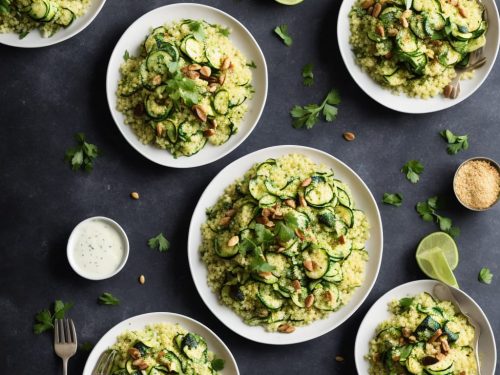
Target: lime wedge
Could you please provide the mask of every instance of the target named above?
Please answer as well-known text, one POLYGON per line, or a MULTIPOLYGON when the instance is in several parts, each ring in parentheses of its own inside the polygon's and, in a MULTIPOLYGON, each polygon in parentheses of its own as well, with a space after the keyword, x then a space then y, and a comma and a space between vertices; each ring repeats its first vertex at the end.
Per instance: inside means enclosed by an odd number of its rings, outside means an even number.
POLYGON ((281 4, 288 5, 296 5, 304 1, 302 0, 274 0, 277 2, 281 4))
POLYGON ((419 258, 427 258, 432 255, 432 253, 441 251, 446 259, 450 269, 455 270, 459 261, 459 256, 457 246, 453 238, 446 233, 442 232, 435 232, 428 235, 422 239, 417 248, 416 253, 417 262, 418 262, 421 269, 425 272, 419 262, 419 258))
POLYGON ((422 240, 417 248, 416 255, 417 262, 421 270, 428 276, 441 281, 447 284, 458 288, 458 284, 452 270, 455 269, 458 264, 458 249, 453 239, 445 233, 441 232, 436 232, 427 236, 422 240))

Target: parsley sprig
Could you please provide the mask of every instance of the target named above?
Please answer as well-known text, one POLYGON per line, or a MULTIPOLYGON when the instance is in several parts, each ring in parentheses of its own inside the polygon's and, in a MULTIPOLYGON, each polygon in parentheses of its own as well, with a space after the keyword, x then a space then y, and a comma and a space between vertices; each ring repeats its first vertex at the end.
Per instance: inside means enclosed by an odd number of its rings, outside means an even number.
POLYGON ((157 236, 153 237, 148 240, 148 246, 153 249, 156 249, 161 252, 166 252, 170 247, 170 242, 164 237, 163 233, 159 233, 157 236))
POLYGON ((11 11, 11 4, 12 0, 0 0, 0 14, 9 14, 11 11))
POLYGON ((313 66, 314 65, 309 63, 304 66, 302 70, 303 84, 308 87, 313 85, 314 83, 314 79, 313 66))
POLYGON ((68 311, 73 307, 73 303, 65 303, 61 300, 56 300, 53 305, 53 314, 49 309, 45 309, 39 312, 35 316, 35 324, 33 325, 33 329, 35 334, 40 334, 46 331, 54 328, 54 323, 55 319, 63 319, 67 311, 68 311))
POLYGON ((293 107, 290 113, 293 119, 293 127, 298 128, 306 127, 307 129, 311 129, 317 122, 321 113, 327 122, 331 122, 335 120, 338 110, 336 106, 340 103, 340 94, 334 89, 329 92, 327 96, 320 105, 314 104, 306 105, 302 107, 297 105, 293 107))
POLYGON ((206 37, 203 23, 202 21, 198 21, 190 20, 187 24, 195 39, 199 41, 204 41, 206 37))
POLYGON ((75 171, 82 169, 89 172, 93 169, 93 164, 98 155, 98 149, 96 145, 87 142, 84 133, 78 133, 75 135, 75 139, 78 144, 75 148, 71 148, 66 151, 65 160, 70 164, 72 169, 75 171))
POLYGON ((384 193, 383 198, 383 203, 390 205, 397 206, 395 207, 400 207, 402 203, 403 199, 403 198, 402 194, 398 193, 384 193))
POLYGON ((457 154, 458 152, 467 150, 469 148, 468 137, 467 135, 460 136, 453 134, 450 130, 446 129, 439 133, 446 141, 448 143, 447 152, 451 155, 457 154))
POLYGON ((436 211, 442 208, 437 196, 435 196, 428 199, 424 202, 418 202, 416 206, 416 210, 424 221, 429 222, 436 222, 439 226, 440 230, 447 233, 454 238, 459 236, 460 232, 459 228, 452 225, 452 219, 439 215, 436 211))
POLYGON ((293 42, 292 38, 288 32, 288 25, 284 24, 277 26, 274 30, 274 31, 281 39, 286 46, 291 46, 293 42))
POLYGON ((170 62, 166 64, 170 73, 170 77, 165 83, 168 88, 168 92, 169 98, 173 100, 175 105, 178 106, 184 104, 190 108, 199 102, 201 97, 198 86, 196 85, 195 81, 184 76, 180 71, 178 63, 174 62, 170 62))
POLYGON ((105 292, 98 298, 98 302, 103 305, 110 305, 114 306, 115 305, 119 305, 120 301, 117 297, 113 296, 112 294, 108 292, 105 292))
POLYGON ((478 280, 483 283, 487 284, 491 284, 493 276, 489 268, 485 267, 483 267, 480 271, 478 276, 478 280))
POLYGON ((402 167, 401 172, 405 174, 407 179, 414 184, 418 182, 420 177, 419 176, 424 170, 424 166, 417 160, 410 160, 402 167))

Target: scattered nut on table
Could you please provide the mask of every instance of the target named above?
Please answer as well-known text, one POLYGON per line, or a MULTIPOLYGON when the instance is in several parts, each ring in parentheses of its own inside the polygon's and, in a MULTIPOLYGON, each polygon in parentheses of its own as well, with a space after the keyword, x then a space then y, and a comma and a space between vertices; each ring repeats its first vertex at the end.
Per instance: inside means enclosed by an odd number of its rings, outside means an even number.
POLYGON ((132 199, 137 200, 140 198, 139 193, 137 192, 131 192, 130 195, 132 199))
POLYGON ((139 279, 138 279, 140 284, 143 285, 145 282, 145 277, 144 275, 140 275, 139 279))

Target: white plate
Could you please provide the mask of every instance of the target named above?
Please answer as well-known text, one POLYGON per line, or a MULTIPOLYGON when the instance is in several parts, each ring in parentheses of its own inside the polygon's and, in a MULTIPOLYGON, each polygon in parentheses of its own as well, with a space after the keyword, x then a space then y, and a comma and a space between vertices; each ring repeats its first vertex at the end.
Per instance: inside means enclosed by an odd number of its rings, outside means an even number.
MULTIPOLYGON (((355 345, 355 359, 357 371, 359 375, 368 374, 369 363, 365 358, 369 351, 369 342, 374 336, 378 325, 383 321, 389 319, 391 315, 388 310, 388 304, 393 300, 415 295, 424 292, 432 293, 434 286, 441 283, 434 280, 418 280, 401 285, 391 290, 379 298, 367 313, 360 326, 357 335, 355 345)), ((450 288, 459 304, 466 305, 474 321, 478 323, 480 327, 479 352, 481 363, 481 375, 493 375, 495 372, 496 360, 496 349, 493 331, 485 314, 473 299, 464 292, 458 289, 450 288)))
POLYGON ((235 360, 232 354, 220 338, 206 326, 195 320, 185 316, 178 314, 166 312, 154 312, 136 316, 125 320, 111 328, 97 343, 87 359, 86 364, 84 368, 83 375, 91 375, 98 360, 101 354, 116 342, 117 337, 124 332, 128 330, 138 330, 142 329, 147 325, 159 323, 168 323, 179 324, 186 329, 190 331, 198 334, 204 338, 208 346, 208 350, 212 351, 217 357, 223 359, 225 363, 224 371, 220 371, 220 375, 239 375, 239 371, 235 360))
POLYGON ((499 19, 497 7, 494 0, 481 0, 487 10, 489 26, 487 33, 487 42, 484 48, 484 53, 487 59, 486 64, 477 70, 473 78, 469 80, 462 80, 460 84, 461 86, 461 93, 457 99, 449 99, 445 98, 441 95, 427 99, 412 98, 402 93, 398 95, 376 83, 373 79, 356 64, 355 57, 350 44, 349 39, 351 34, 349 26, 349 13, 356 0, 344 0, 339 11, 337 27, 337 37, 340 51, 344 62, 351 76, 361 89, 374 100, 386 107, 400 112, 418 114, 439 111, 456 105, 470 96, 478 89, 487 77, 493 66, 498 53, 500 36, 499 31, 499 19))
POLYGON ((231 16, 215 8, 203 5, 191 3, 180 3, 161 7, 147 13, 134 22, 125 32, 118 42, 112 54, 108 65, 106 86, 108 103, 114 120, 118 128, 129 144, 145 157, 152 161, 161 165, 178 168, 189 168, 204 165, 216 161, 232 151, 248 137, 255 127, 263 111, 266 100, 268 83, 266 62, 263 54, 258 44, 250 33, 241 23, 231 16), (248 60, 256 63, 257 69, 252 69, 253 77, 252 82, 255 92, 252 100, 248 102, 248 110, 239 126, 239 131, 224 144, 220 146, 214 146, 208 143, 202 150, 193 156, 174 159, 170 152, 157 148, 152 145, 145 145, 141 143, 131 128, 124 124, 124 115, 116 109, 116 91, 120 77, 119 68, 123 61, 123 55, 126 49, 133 55, 137 55, 141 44, 152 28, 174 21, 189 19, 203 19, 210 23, 220 24, 231 29, 230 40, 243 54, 248 60))
POLYGON ((56 44, 66 40, 74 36, 84 30, 94 19, 99 13, 107 0, 92 0, 85 14, 79 17, 67 28, 61 28, 51 37, 46 38, 42 37, 40 31, 36 29, 32 30, 25 38, 19 40, 19 35, 14 33, 0 33, 0 43, 3 44, 15 47, 28 48, 33 48, 44 47, 56 44))
POLYGON ((286 145, 267 148, 249 154, 235 161, 222 170, 209 184, 200 198, 194 212, 190 225, 188 241, 188 256, 191 274, 199 294, 212 313, 234 332, 246 338, 260 343, 282 345, 302 342, 313 339, 327 333, 340 325, 356 311, 368 295, 374 284, 378 274, 382 258, 383 238, 381 218, 375 201, 369 189, 357 174, 341 161, 326 153, 315 149, 301 146, 286 145), (262 327, 253 327, 244 323, 241 318, 228 307, 220 304, 216 295, 212 292, 207 284, 207 268, 200 258, 199 249, 202 242, 201 226, 206 220, 205 210, 216 203, 225 188, 239 178, 255 164, 270 158, 276 158, 293 153, 299 153, 309 158, 315 162, 324 164, 332 168, 336 176, 350 187, 357 207, 365 211, 371 227, 370 232, 370 238, 365 245, 370 257, 366 267, 365 280, 362 286, 355 291, 349 303, 337 311, 330 314, 326 319, 317 321, 307 326, 298 328, 293 334, 270 333, 265 331, 262 327))

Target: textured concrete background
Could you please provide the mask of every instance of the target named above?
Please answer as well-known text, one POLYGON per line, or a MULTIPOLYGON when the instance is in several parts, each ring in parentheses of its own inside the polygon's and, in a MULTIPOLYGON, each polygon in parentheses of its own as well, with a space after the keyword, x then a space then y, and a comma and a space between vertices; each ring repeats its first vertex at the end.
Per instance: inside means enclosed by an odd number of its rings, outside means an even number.
MULTIPOLYGON (((390 111, 370 100, 350 78, 341 60, 336 41, 335 30, 340 1, 308 0, 296 7, 279 6, 271 0, 213 0, 200 2, 220 8, 239 19, 253 34, 261 45, 269 66, 270 88, 266 108, 254 133, 233 153, 211 165, 189 170, 168 169, 153 164, 134 151, 120 135, 109 113, 105 96, 105 72, 110 54, 120 35, 139 16, 170 1, 108 0, 101 13, 85 31, 62 44, 42 49, 25 50, 0 46, 0 173, 1 178, 0 209, 1 216, 0 309, 2 318, 0 342, 3 373, 28 373, 55 374, 60 371, 60 360, 53 354, 51 334, 33 336, 32 331, 33 315, 58 298, 76 303, 70 315, 76 321, 80 341, 96 342, 111 327, 125 318, 150 311, 172 311, 190 316, 208 325, 225 341, 237 359, 242 374, 355 374, 353 352, 355 334, 363 316, 376 299, 391 288, 408 281, 424 278, 414 260, 414 250, 420 238, 436 229, 435 225, 421 221, 414 208, 416 202, 436 194, 450 197, 450 209, 446 212, 463 231, 458 241, 461 259, 456 274, 459 284, 484 308, 496 333, 500 333, 499 206, 485 213, 469 213, 452 198, 451 183, 455 168, 469 156, 484 155, 500 161, 499 134, 500 71, 498 62, 487 81, 473 96, 455 108, 429 115, 411 116, 390 111), (380 205, 385 231, 384 258, 378 281, 367 300, 351 319, 333 332, 307 343, 283 347, 258 345, 238 336, 223 326, 202 303, 191 280, 186 257, 186 239, 191 214, 202 191, 218 171, 232 161, 252 151, 277 144, 301 144, 324 150, 346 162, 364 179, 379 202, 384 192, 402 192, 406 199, 401 209, 380 205), (132 245, 128 264, 118 276, 106 281, 92 282, 82 279, 70 269, 65 256, 66 241, 71 230, 80 220, 93 215, 104 215, 116 219, 127 232, 132 245), (293 105, 320 101, 331 87, 339 88, 343 100, 337 121, 332 124, 319 124, 311 131, 292 129, 288 112, 293 105), (80 130, 103 151, 91 174, 72 172, 63 161, 65 150, 73 145, 73 135, 80 130), (459 134, 469 134, 471 149, 454 156, 448 155, 438 132, 446 127, 459 134), (418 185, 411 185, 398 170, 409 159, 420 159, 426 167, 418 185), (162 230, 172 242, 170 253, 161 254, 148 248, 145 240, 162 230), (294 38, 294 45, 288 49, 271 32, 280 23, 287 23, 294 38), (302 65, 312 62, 315 66, 316 83, 313 88, 303 88, 300 75, 302 65), (119 307, 98 306, 95 299, 106 290, 123 299, 119 307), (476 276, 483 265, 490 267, 495 276, 492 286, 480 285, 476 276), (357 141, 348 143, 340 136, 347 130, 356 132, 357 141), (128 197, 131 191, 140 191, 141 199, 135 202, 128 197), (148 282, 142 287, 136 282, 139 274, 145 274, 148 282), (347 361, 339 365, 334 355, 343 355, 347 361)), ((70 374, 81 373, 88 354, 81 351, 70 362, 70 374)))

